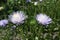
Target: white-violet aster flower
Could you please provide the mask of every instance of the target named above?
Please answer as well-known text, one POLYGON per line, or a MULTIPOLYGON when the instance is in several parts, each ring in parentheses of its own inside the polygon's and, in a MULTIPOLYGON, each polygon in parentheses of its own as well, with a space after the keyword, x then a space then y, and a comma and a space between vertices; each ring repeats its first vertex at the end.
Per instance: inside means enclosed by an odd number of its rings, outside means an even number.
POLYGON ((13 12, 10 16, 9 14, 9 19, 13 24, 17 24, 24 23, 24 21, 27 17, 27 15, 25 15, 23 11, 16 11, 18 12, 13 12))
POLYGON ((46 25, 52 22, 52 19, 48 16, 44 14, 39 14, 36 16, 36 20, 40 23, 44 25, 46 25))
POLYGON ((0 26, 6 26, 7 23, 8 25, 8 20, 4 19, 6 20, 0 20, 0 26))

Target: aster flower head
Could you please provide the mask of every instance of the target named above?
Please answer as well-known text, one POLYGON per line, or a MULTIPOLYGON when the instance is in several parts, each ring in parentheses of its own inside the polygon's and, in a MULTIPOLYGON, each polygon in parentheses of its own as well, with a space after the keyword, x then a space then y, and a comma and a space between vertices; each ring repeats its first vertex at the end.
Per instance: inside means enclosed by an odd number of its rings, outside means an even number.
POLYGON ((25 15, 23 11, 16 11, 18 12, 13 12, 10 16, 9 14, 9 19, 13 24, 17 24, 24 23, 24 21, 27 17, 27 15, 25 15))
POLYGON ((7 23, 8 25, 8 20, 4 19, 5 20, 0 20, 0 26, 6 26, 7 23))
POLYGON ((40 23, 44 25, 50 24, 52 21, 52 19, 48 16, 44 14, 39 14, 36 16, 36 20, 40 23))

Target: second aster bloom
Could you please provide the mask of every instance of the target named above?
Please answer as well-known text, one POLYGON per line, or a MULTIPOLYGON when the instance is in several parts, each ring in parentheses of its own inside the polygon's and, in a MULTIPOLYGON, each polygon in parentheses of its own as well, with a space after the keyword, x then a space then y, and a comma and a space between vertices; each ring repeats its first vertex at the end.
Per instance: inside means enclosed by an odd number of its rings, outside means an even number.
POLYGON ((44 14, 39 14, 36 16, 36 20, 40 23, 44 25, 50 24, 52 21, 52 19, 48 16, 44 14))
POLYGON ((17 24, 24 23, 24 21, 27 17, 27 15, 25 15, 23 11, 16 11, 18 12, 13 12, 10 16, 9 14, 9 19, 13 24, 17 24))
POLYGON ((6 26, 7 23, 8 25, 8 20, 4 19, 5 20, 0 20, 0 26, 6 26))

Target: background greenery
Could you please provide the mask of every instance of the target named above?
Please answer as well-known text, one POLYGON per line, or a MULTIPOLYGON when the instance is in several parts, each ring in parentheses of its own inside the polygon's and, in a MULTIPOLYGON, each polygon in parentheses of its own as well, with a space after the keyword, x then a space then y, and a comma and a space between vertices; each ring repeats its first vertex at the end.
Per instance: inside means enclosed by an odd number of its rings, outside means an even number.
MULTIPOLYGON (((0 20, 4 19, 8 19, 8 15, 15 11, 23 11, 27 14, 25 15, 28 15, 28 19, 26 20, 25 20, 24 24, 23 24, 16 26, 16 28, 13 27, 14 24, 10 23, 5 27, 0 27, 0 40, 60 40, 60 0, 44 0, 41 2, 38 0, 36 1, 38 1, 38 5, 35 6, 34 4, 30 2, 31 3, 28 2, 27 4, 26 0, 1 0, 0 3, 0 7, 3 7, 3 9, 0 9, 0 20), (44 13, 51 17, 53 22, 47 26, 44 26, 40 24, 39 25, 35 18, 36 15, 40 13, 44 13)), ((32 0, 32 2, 35 2, 35 0, 32 0)))

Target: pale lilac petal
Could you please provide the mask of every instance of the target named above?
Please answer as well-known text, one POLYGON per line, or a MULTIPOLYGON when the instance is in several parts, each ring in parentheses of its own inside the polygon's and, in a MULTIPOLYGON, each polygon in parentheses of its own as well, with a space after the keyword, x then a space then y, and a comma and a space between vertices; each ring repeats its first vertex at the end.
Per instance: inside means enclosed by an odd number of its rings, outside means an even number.
POLYGON ((6 26, 7 23, 8 25, 8 20, 0 20, 0 26, 6 26))
POLYGON ((4 24, 8 24, 8 20, 0 20, 3 21, 4 24))
POLYGON ((5 25, 1 20, 0 22, 0 26, 5 26, 5 25))
POLYGON ((44 14, 39 14, 36 16, 36 20, 40 23, 44 25, 50 24, 52 21, 52 19, 48 16, 44 14))
POLYGON ((18 24, 23 23, 23 21, 27 18, 27 14, 26 16, 23 11, 16 11, 18 12, 14 12, 10 15, 9 16, 10 23, 11 22, 14 24, 18 24))

